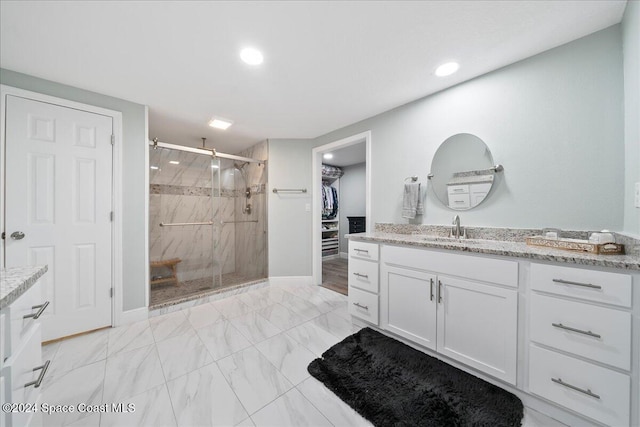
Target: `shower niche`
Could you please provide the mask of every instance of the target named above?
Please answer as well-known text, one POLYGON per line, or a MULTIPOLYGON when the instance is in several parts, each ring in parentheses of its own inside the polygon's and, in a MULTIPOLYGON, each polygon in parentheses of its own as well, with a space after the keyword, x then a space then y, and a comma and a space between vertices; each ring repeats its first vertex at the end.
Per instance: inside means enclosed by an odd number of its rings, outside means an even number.
POLYGON ((266 215, 267 141, 229 158, 220 153, 214 157, 205 150, 188 150, 150 145, 149 245, 150 249, 150 308, 159 307, 266 280, 267 276, 267 232, 266 215))

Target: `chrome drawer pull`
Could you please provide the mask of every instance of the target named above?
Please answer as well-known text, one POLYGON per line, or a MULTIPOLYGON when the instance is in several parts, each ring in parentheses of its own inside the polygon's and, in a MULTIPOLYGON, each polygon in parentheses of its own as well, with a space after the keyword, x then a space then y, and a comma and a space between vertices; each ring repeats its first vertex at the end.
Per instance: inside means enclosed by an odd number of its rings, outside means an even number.
POLYGON ((433 292, 433 288, 434 282, 432 277, 430 280, 430 301, 433 301, 434 296, 433 292))
POLYGON ((442 301, 442 284, 440 280, 438 280, 438 303, 441 303, 442 301))
POLYGON ((24 315, 23 318, 29 318, 38 319, 43 313, 49 304, 51 302, 47 301, 43 304, 32 306, 32 309, 39 309, 36 313, 32 313, 27 315, 24 315))
POLYGON ((40 387, 41 384, 48 369, 50 364, 50 360, 47 360, 44 364, 44 365, 34 368, 33 367, 33 371, 42 370, 37 380, 29 382, 24 385, 25 388, 33 385, 36 388, 40 387))
POLYGON ((599 285, 595 285, 588 283, 583 283, 571 281, 560 279, 552 279, 552 281, 557 283, 564 284, 574 285, 579 286, 596 289, 601 289, 603 288, 599 285))
POLYGON ((586 335, 597 338, 601 338, 601 335, 594 333, 591 331, 586 331, 566 326, 565 326, 561 323, 552 323, 552 326, 562 329, 586 335))
POLYGON ((589 389, 585 390, 581 388, 572 385, 565 382, 560 378, 550 378, 553 382, 561 385, 571 389, 582 393, 595 398, 597 399, 601 399, 600 396, 594 393, 589 389))
POLYGON ((359 273, 351 273, 354 275, 358 277, 364 278, 368 279, 368 275, 363 274, 359 273))
POLYGON ((364 306, 356 302, 352 304, 360 308, 364 309, 368 311, 368 306, 364 306))
POLYGON ((354 251, 359 252, 363 252, 368 254, 369 252, 369 251, 364 249, 354 248, 354 251))

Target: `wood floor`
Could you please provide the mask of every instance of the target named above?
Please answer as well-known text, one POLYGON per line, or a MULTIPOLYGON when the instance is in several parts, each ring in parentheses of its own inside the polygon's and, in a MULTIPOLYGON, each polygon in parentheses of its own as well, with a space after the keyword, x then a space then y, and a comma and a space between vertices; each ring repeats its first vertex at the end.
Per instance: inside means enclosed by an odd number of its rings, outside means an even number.
POLYGON ((326 288, 340 293, 344 295, 348 295, 348 263, 346 259, 337 258, 329 260, 323 261, 322 266, 322 286, 326 288))

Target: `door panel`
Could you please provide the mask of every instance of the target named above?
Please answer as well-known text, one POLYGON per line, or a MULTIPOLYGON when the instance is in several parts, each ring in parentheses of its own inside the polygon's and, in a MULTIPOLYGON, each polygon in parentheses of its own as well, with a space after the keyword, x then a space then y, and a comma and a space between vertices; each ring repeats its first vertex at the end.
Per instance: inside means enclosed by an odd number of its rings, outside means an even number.
POLYGON ((43 341, 111 325, 111 261, 112 159, 111 135, 113 131, 112 118, 102 115, 9 95, 7 99, 6 122, 6 140, 5 229, 7 238, 4 242, 5 266, 10 267, 27 265, 48 264, 49 270, 42 279, 44 298, 52 303, 43 318, 43 341), (14 231, 22 231, 26 237, 18 241, 10 237, 14 231))

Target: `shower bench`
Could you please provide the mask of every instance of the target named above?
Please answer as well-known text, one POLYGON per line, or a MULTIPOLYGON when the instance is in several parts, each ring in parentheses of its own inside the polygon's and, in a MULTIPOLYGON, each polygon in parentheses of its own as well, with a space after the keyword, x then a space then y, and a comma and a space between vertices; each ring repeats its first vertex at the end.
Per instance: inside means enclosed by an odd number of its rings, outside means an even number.
POLYGON ((176 287, 178 285, 177 274, 176 268, 178 263, 180 263, 182 260, 178 258, 171 258, 173 259, 162 260, 150 262, 150 275, 151 279, 150 284, 152 285, 166 283, 175 282, 176 287), (159 268, 162 267, 168 267, 171 272, 171 276, 161 277, 153 279, 152 272, 153 268, 159 268))

